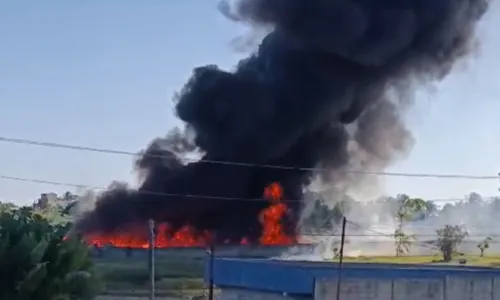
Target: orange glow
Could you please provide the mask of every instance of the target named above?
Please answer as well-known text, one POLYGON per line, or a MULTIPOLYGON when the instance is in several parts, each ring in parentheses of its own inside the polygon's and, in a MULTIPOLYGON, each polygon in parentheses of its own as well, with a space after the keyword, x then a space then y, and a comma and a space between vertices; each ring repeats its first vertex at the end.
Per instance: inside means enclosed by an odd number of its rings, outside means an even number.
MULTIPOLYGON (((155 246, 157 248, 182 247, 188 247, 205 246, 210 240, 211 235, 207 232, 201 235, 197 235, 191 227, 187 226, 183 227, 176 232, 172 232, 172 231, 167 224, 163 223, 158 225, 156 229, 155 246)), ((87 243, 100 247, 108 245, 110 246, 124 248, 149 248, 148 235, 148 230, 144 227, 137 226, 131 230, 106 235, 98 234, 90 235, 86 237, 87 243)))
MULTIPOLYGON (((287 236, 284 232, 284 228, 281 222, 287 211, 287 207, 283 201, 284 192, 282 186, 278 183, 272 183, 264 189, 264 198, 270 202, 270 206, 262 210, 258 217, 263 227, 263 230, 259 242, 264 245, 289 245, 295 242, 295 237, 287 236)), ((197 234, 191 227, 186 226, 175 232, 165 223, 158 225, 156 229, 155 248, 184 247, 199 247, 209 245, 212 235, 208 232, 197 234)), ((109 246, 124 248, 148 248, 148 229, 144 226, 138 226, 128 230, 111 234, 94 234, 86 236, 87 243, 98 247, 109 246)), ((239 244, 245 245, 249 244, 248 238, 243 238, 239 244)))
POLYGON ((270 206, 261 211, 259 215, 260 220, 263 226, 263 231, 259 240, 261 244, 268 245, 288 245, 294 242, 295 238, 285 234, 284 228, 281 222, 286 213, 288 208, 285 203, 283 203, 284 192, 282 186, 278 183, 271 183, 264 191, 264 197, 271 202, 270 206))

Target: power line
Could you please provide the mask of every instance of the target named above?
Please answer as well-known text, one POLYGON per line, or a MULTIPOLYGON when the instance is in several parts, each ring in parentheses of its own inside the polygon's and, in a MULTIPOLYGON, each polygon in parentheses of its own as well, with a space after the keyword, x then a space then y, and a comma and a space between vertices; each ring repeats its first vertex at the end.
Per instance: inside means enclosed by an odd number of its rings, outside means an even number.
MULTIPOLYGON (((81 146, 50 142, 6 137, 0 135, 0 142, 12 143, 44 147, 70 149, 73 150, 94 152, 120 155, 135 156, 142 155, 139 153, 113 149, 97 148, 85 146, 81 146)), ((345 170, 346 173, 365 175, 400 177, 434 178, 449 179, 491 180, 499 180, 500 176, 482 175, 452 174, 413 173, 397 172, 382 172, 353 170, 345 170)), ((267 168, 289 170, 318 171, 329 171, 325 168, 305 168, 299 167, 259 164, 255 164, 239 162, 202 159, 197 159, 183 158, 189 161, 216 164, 229 165, 247 167, 267 168)), ((169 155, 165 155, 146 154, 151 157, 164 158, 172 157, 169 155)))
MULTIPOLYGON (((230 201, 259 202, 268 202, 268 200, 261 198, 251 198, 229 197, 191 194, 168 193, 142 190, 137 190, 136 193, 147 195, 153 195, 169 197, 190 198, 230 201)), ((91 190, 111 191, 114 188, 80 184, 46 180, 5 175, 0 174, 0 179, 14 181, 29 183, 44 184, 56 186, 60 186, 76 188, 81 188, 91 190)), ((462 201, 466 199, 457 199, 452 198, 448 199, 439 199, 429 200, 432 202, 451 202, 462 201)), ((387 201, 381 200, 379 201, 372 201, 360 202, 365 204, 376 203, 384 203, 387 201)), ((289 199, 291 200, 286 199, 285 202, 290 203, 299 202, 303 203, 303 200, 289 199)))
MULTIPOLYGON (((359 228, 360 229, 371 232, 378 236, 381 236, 394 239, 394 235, 382 233, 360 225, 351 221, 346 221, 350 224, 359 228)), ((427 243, 416 241, 412 241, 411 245, 416 245, 433 250, 437 250, 437 246, 433 245, 427 243)), ((437 235, 433 235, 433 237, 437 237, 437 235)))
MULTIPOLYGON (((394 234, 387 234, 379 233, 375 234, 346 234, 346 238, 355 237, 382 237, 387 238, 393 240, 394 238, 394 234)), ((309 233, 300 233, 299 236, 308 237, 341 237, 341 235, 339 234, 314 233, 309 233)), ((436 234, 408 234, 408 236, 412 236, 416 238, 435 238, 436 240, 440 236, 436 234)), ((485 238, 489 235, 468 235, 467 238, 485 238)), ((386 241, 375 240, 371 240, 374 242, 384 242, 386 241)), ((500 241, 490 241, 493 242, 500 243, 500 241)), ((418 243, 418 240, 411 243, 418 243)), ((363 230, 372 231, 367 229, 363 230)), ((361 241, 367 241, 366 239, 361 241)))
MULTIPOLYGON (((0 175, 0 179, 43 184, 90 189, 105 190, 110 190, 112 189, 102 187, 79 184, 69 183, 36 179, 24 178, 4 175, 0 175)), ((239 198, 223 197, 203 195, 176 194, 170 193, 162 193, 146 191, 137 191, 142 194, 168 196, 173 197, 196 198, 223 200, 232 201, 268 201, 264 199, 253 198, 239 198)), ((394 235, 380 232, 351 221, 346 221, 351 225, 355 226, 357 228, 368 232, 372 232, 374 234, 348 234, 349 237, 379 237, 394 238, 394 235)), ((303 236, 318 237, 341 237, 338 233, 311 233, 302 233, 303 236)), ((436 238, 439 236, 435 234, 415 234, 412 236, 417 237, 436 238)), ((487 235, 475 235, 467 237, 471 238, 483 238, 487 235)), ((418 245, 419 241, 416 241, 411 243, 418 245)), ((425 243, 420 246, 431 246, 425 243)), ((432 201, 440 201, 439 199, 432 201)), ((450 200, 440 199, 442 200, 448 201, 450 200)), ((493 243, 497 243, 496 241, 492 241, 493 243)), ((286 201, 290 203, 290 200, 286 201)), ((294 201, 300 201, 299 199, 294 201)))

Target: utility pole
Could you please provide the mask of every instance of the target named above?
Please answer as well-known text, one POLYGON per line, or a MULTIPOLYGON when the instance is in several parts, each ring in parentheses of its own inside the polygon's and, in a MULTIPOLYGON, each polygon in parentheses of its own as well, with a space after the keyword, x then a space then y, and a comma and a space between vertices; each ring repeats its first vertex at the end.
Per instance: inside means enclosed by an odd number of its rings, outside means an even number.
POLYGON ((338 274, 337 283, 336 300, 340 300, 340 292, 342 276, 343 262, 344 250, 345 240, 346 226, 347 220, 345 216, 344 216, 342 220, 342 221, 341 242, 339 255, 338 274))
POLYGON ((149 266, 148 264, 150 275, 150 294, 149 298, 150 300, 154 300, 155 298, 155 238, 155 224, 154 220, 149 220, 148 224, 149 226, 149 266))
POLYGON ((213 300, 214 298, 213 290, 214 288, 214 278, 213 280, 214 272, 214 263, 215 251, 215 247, 213 241, 211 241, 208 252, 209 256, 209 291, 208 298, 209 300, 213 300))

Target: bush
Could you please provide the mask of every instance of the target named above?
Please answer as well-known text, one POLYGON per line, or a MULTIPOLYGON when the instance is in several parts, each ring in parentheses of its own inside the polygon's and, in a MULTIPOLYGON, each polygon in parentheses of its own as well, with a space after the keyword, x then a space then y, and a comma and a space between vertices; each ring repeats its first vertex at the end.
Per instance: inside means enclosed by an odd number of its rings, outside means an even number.
POLYGON ((453 253, 457 253, 457 248, 468 235, 467 231, 460 226, 456 225, 454 226, 450 225, 446 225, 445 227, 438 230, 437 231, 438 238, 435 243, 443 255, 443 260, 447 262, 452 260, 453 253))
POLYGON ((87 245, 80 239, 76 237, 64 239, 66 228, 53 225, 29 208, 22 208, 17 210, 0 213, 0 278, 2 286, 0 290, 0 299, 20 299, 54 300, 93 299, 100 291, 101 287, 100 282, 94 274, 87 245))

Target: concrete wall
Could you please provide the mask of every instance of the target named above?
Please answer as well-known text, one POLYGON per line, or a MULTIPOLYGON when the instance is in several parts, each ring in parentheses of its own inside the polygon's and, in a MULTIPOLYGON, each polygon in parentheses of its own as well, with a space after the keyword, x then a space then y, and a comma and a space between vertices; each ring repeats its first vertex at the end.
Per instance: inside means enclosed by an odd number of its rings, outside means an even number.
POLYGON ((310 297, 293 295, 291 296, 281 293, 272 293, 260 291, 247 290, 243 289, 223 289, 217 297, 218 300, 307 300, 312 298, 310 297))
MULTIPOLYGON (((340 300, 500 300, 500 277, 496 278, 475 278, 447 277, 444 279, 405 279, 385 280, 354 278, 346 278, 341 281, 340 300)), ((305 300, 309 299, 320 300, 336 300, 337 284, 336 279, 321 279, 316 282, 314 295, 291 295, 283 293, 233 288, 223 288, 217 299, 222 300, 305 300)))
MULTIPOLYGON (((448 276, 442 279, 395 279, 391 280, 383 279, 374 279, 348 278, 342 279, 340 289, 340 298, 343 300, 500 300, 500 277, 468 277, 448 276)), ((329 300, 336 299, 337 287, 337 279, 321 279, 316 281, 314 299, 317 300, 329 300)))
MULTIPOLYGON (((245 259, 216 257, 213 266, 213 278, 215 285, 223 288, 255 290, 281 294, 285 292, 289 295, 308 295, 311 299, 315 289, 315 282, 322 279, 333 280, 338 276, 338 265, 334 263, 281 261, 262 259, 245 259)), ((456 266, 427 265, 429 266, 405 265, 363 264, 347 263, 343 265, 342 278, 346 279, 386 280, 390 282, 402 279, 411 280, 443 280, 447 277, 460 278, 500 278, 500 269, 472 267, 455 265, 456 266)), ((208 282, 209 277, 207 272, 204 279, 208 282)), ((209 270, 207 261, 207 270, 209 270)))

